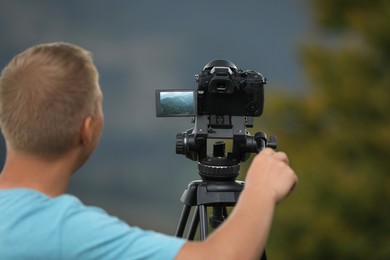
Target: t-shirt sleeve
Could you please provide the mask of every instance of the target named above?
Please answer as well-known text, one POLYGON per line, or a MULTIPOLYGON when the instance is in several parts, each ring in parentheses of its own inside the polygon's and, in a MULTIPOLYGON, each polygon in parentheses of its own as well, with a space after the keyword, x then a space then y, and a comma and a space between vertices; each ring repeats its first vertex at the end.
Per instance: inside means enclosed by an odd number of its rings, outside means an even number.
POLYGON ((60 243, 61 253, 64 259, 174 259, 186 240, 174 237, 151 231, 145 231, 137 227, 131 227, 126 223, 115 217, 109 215, 104 211, 97 208, 84 206, 77 208, 72 208, 66 215, 62 227, 60 243))

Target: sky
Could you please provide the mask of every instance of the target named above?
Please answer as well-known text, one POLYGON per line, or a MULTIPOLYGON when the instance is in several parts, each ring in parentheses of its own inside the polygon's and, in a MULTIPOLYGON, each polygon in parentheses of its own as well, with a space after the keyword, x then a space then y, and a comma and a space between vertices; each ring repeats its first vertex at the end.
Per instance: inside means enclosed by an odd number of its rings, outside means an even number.
POLYGON ((309 8, 304 0, 283 1, 279 0, 251 1, 247 0, 185 1, 176 0, 158 1, 91 0, 81 1, 38 0, 34 1, 2 0, 0 4, 0 68, 4 67, 14 55, 36 44, 57 41, 69 42, 80 45, 91 52, 100 74, 100 82, 104 97, 105 129, 95 153, 87 164, 76 173, 67 192, 78 196, 85 204, 98 206, 134 225, 173 234, 181 209, 180 196, 191 180, 198 179, 197 163, 175 153, 175 134, 193 127, 190 118, 155 118, 155 89, 196 89, 194 74, 199 73, 208 62, 215 59, 229 59, 239 68, 258 71, 268 79, 266 93, 272 89, 292 93, 302 93, 305 83, 299 60, 299 47, 312 33, 309 8))
POLYGON ((174 89, 175 90, 171 92, 169 91, 164 91, 160 92, 161 99, 174 97, 181 96, 181 97, 190 96, 192 97, 194 94, 195 93, 191 90, 183 91, 178 91, 174 89))

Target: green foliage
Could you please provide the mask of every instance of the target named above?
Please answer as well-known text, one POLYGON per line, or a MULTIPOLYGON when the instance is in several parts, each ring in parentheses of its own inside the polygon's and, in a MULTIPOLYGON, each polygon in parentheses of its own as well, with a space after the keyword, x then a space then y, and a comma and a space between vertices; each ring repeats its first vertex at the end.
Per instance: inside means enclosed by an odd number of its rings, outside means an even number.
POLYGON ((269 243, 268 254, 270 259, 390 259, 390 211, 389 207, 390 189, 389 181, 390 167, 390 92, 390 1, 369 1, 315 0, 314 5, 324 39, 319 43, 305 43, 301 50, 302 58, 307 75, 311 83, 306 94, 298 98, 279 93, 268 95, 264 116, 259 121, 266 124, 268 133, 278 134, 279 148, 289 154, 291 163, 300 178, 300 183, 292 196, 279 205, 269 243), (331 44, 327 40, 331 31, 337 40, 331 44))
POLYGON ((389 15, 390 11, 390 1, 386 0, 333 0, 329 1, 321 0, 313 0, 312 2, 318 23, 324 31, 328 32, 351 33, 355 33, 364 39, 366 42, 379 51, 383 58, 388 60, 390 53, 390 19, 389 15))

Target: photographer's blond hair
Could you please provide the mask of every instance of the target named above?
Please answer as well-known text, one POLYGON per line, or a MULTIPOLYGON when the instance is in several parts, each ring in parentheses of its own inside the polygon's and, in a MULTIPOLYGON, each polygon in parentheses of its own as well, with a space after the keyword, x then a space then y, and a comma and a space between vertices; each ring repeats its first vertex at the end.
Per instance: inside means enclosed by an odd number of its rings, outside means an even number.
POLYGON ((91 57, 87 51, 78 46, 66 43, 49 43, 35 46, 14 57, 2 72, 0 79, 0 125, 7 143, 14 151, 24 154, 42 156, 48 158, 55 158, 70 149, 77 141, 78 136, 83 120, 87 115, 96 115, 97 97, 100 91, 98 83, 98 74, 91 57))

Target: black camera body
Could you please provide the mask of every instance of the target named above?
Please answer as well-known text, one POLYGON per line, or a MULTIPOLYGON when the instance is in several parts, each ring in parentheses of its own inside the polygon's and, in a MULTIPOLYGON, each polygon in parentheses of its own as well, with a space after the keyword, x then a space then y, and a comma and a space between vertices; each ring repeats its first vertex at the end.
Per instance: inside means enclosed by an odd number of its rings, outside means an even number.
POLYGON ((232 63, 226 60, 214 60, 207 64, 201 72, 195 77, 198 84, 197 101, 197 107, 198 115, 219 115, 242 116, 259 116, 263 114, 264 96, 264 86, 266 83, 266 78, 256 71, 246 71, 239 69, 232 63))

